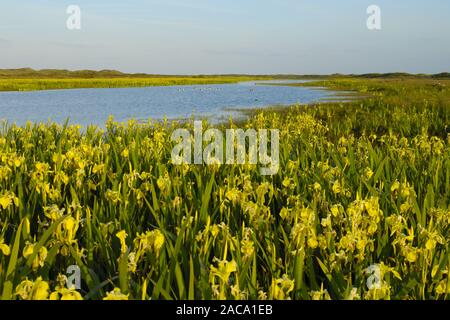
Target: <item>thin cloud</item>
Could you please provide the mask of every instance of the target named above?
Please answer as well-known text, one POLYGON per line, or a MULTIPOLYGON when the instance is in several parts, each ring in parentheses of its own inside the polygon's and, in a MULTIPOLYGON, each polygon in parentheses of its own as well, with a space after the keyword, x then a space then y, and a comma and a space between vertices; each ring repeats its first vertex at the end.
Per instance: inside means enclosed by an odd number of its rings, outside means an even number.
POLYGON ((104 47, 103 45, 97 44, 96 45, 90 44, 74 43, 62 42, 58 42, 52 41, 54 42, 47 42, 48 45, 54 46, 62 48, 77 49, 91 49, 104 47))
POLYGON ((11 46, 13 42, 11 40, 3 38, 0 37, 0 47, 7 48, 5 47, 9 47, 11 46))
POLYGON ((212 55, 229 56, 282 56, 282 54, 273 52, 265 52, 255 51, 235 50, 205 50, 205 53, 212 55))
POLYGON ((195 3, 191 2, 181 1, 171 1, 166 0, 164 1, 156 0, 151 2, 151 4, 168 6, 172 7, 181 8, 192 10, 206 11, 216 13, 225 14, 242 15, 242 11, 229 10, 221 8, 217 5, 213 5, 202 2, 197 0, 195 3))

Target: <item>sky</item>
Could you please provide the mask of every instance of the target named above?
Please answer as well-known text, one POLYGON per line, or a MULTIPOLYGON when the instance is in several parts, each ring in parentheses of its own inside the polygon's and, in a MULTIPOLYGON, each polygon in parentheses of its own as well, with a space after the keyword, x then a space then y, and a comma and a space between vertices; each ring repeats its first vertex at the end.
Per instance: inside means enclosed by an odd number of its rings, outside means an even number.
POLYGON ((263 74, 312 74, 390 72, 436 73, 450 70, 450 0, 444 0, 247 0, 70 0, 1 0, 0 5, 0 68, 18 68, 23 67, 65 69, 114 69, 126 72, 139 72, 163 74, 219 74, 230 73, 263 74), (66 12, 68 5, 78 5, 81 10, 81 30, 69 30, 65 24, 70 15, 66 12), (381 10, 381 30, 368 30, 366 22, 369 17, 366 11, 369 5, 378 5, 381 10))

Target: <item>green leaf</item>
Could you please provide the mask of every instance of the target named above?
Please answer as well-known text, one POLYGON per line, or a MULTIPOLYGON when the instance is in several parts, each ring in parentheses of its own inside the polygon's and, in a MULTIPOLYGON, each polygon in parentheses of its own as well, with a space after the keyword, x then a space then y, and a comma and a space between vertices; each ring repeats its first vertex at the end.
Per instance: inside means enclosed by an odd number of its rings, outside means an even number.
POLYGON ((176 263, 175 270, 175 276, 177 283, 179 294, 179 299, 184 300, 185 298, 185 288, 183 276, 181 269, 178 263, 176 263))
POLYGON ((20 238, 22 229, 23 219, 16 231, 15 239, 11 253, 7 270, 6 274, 4 286, 2 296, 2 300, 9 300, 13 299, 13 283, 16 267, 19 252, 20 244, 20 238))
POLYGON ((195 280, 195 272, 193 260, 191 255, 189 261, 190 266, 190 270, 189 287, 188 300, 194 300, 195 298, 195 288, 194 284, 195 280))
POLYGON ((121 292, 124 294, 128 294, 129 290, 128 285, 128 255, 129 254, 123 253, 119 259, 119 279, 121 292))

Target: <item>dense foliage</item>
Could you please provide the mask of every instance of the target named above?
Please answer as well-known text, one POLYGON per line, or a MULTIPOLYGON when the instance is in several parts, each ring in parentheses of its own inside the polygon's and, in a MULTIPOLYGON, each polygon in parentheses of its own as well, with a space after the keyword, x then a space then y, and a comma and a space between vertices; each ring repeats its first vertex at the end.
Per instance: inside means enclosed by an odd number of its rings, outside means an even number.
MULTIPOLYGON (((105 129, 91 127, 83 131, 78 127, 53 124, 31 124, 25 127, 5 126, 0 133, 0 292, 3 299, 103 299, 445 299, 449 297, 450 185, 449 83, 429 80, 382 80, 341 79, 316 84, 349 90, 353 89, 368 95, 359 102, 258 111, 240 126, 246 128, 274 128, 280 130, 280 170, 276 176, 262 176, 254 165, 176 166, 171 163, 171 132, 180 126, 190 128, 191 123, 107 123, 105 129), (82 289, 66 288, 66 270, 69 265, 79 265, 82 275, 82 289), (380 273, 377 285, 369 285, 374 268, 380 273)), ((223 127, 237 127, 232 122, 223 127)))

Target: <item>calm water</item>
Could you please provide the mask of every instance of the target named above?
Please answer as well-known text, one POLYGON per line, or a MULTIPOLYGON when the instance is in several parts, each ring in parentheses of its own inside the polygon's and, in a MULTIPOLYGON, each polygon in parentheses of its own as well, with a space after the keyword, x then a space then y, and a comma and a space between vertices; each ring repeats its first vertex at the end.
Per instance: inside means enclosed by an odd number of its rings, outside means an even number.
MULTIPOLYGON (((70 123, 83 125, 94 124, 103 126, 109 115, 113 115, 116 121, 125 121, 132 118, 140 120, 169 118, 174 119, 194 117, 208 118, 212 121, 216 122, 227 118, 231 115, 239 117, 235 108, 251 108, 278 105, 290 105, 298 103, 309 103, 332 97, 334 92, 301 87, 263 85, 259 82, 244 82, 235 84, 177 86, 133 88, 56 90, 25 92, 0 92, 0 119, 5 119, 10 123, 16 123, 21 125, 28 121, 39 122, 46 122, 50 120, 62 123, 68 118, 70 123)), ((290 81, 277 81, 285 83, 290 81)))

